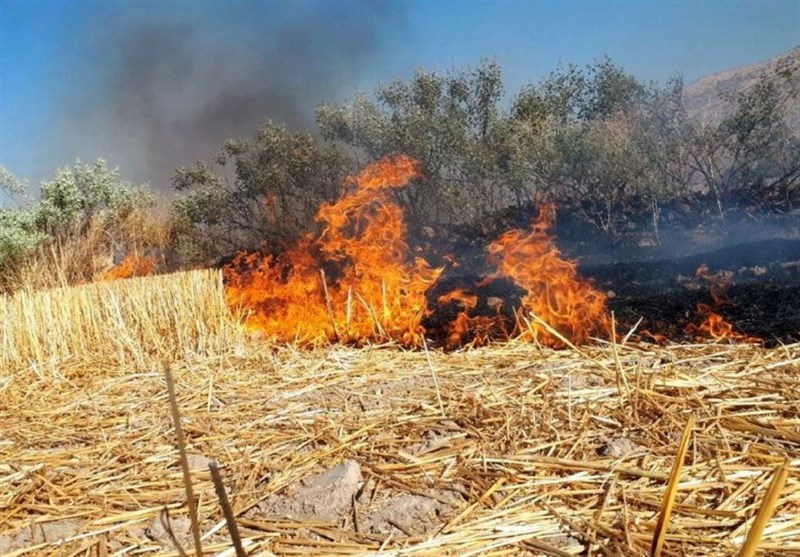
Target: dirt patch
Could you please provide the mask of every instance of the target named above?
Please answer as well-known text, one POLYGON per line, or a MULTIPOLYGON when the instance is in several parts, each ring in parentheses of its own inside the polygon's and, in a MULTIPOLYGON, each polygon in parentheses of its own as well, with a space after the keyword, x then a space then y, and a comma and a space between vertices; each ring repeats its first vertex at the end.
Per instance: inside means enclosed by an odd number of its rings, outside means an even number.
MULTIPOLYGON (((351 460, 347 460, 324 472, 304 479, 289 487, 282 493, 270 496, 249 514, 248 518, 261 518, 328 521, 336 523, 338 527, 364 534, 399 537, 429 534, 439 529, 462 501, 457 494, 450 491, 432 489, 430 497, 389 489, 379 488, 373 480, 363 481, 360 465, 351 460)), ((429 439, 434 444, 448 440, 437 435, 429 439)))
POLYGON ((56 542, 67 539, 79 532, 82 526, 82 522, 70 519, 65 519, 49 522, 44 522, 36 524, 32 524, 13 535, 6 535, 0 536, 0 555, 4 555, 13 551, 40 544, 56 542))
POLYGON ((258 506, 258 515, 262 517, 328 520, 334 521, 346 515, 352 507, 352 500, 362 482, 361 468, 355 461, 347 460, 324 472, 302 480, 297 484, 288 487, 284 493, 271 496, 258 506))
MULTIPOLYGON (((372 534, 385 536, 391 533, 395 537, 404 535, 409 536, 428 534, 436 530, 444 524, 444 518, 452 512, 453 506, 442 501, 419 495, 407 494, 401 494, 388 498, 377 507, 368 512, 361 522, 362 530, 372 534)), ((440 491, 439 498, 443 495, 440 491)))
POLYGON ((168 519, 164 513, 154 517, 144 534, 152 540, 157 541, 167 546, 171 546, 173 537, 182 545, 191 540, 191 520, 187 517, 177 517, 168 519))

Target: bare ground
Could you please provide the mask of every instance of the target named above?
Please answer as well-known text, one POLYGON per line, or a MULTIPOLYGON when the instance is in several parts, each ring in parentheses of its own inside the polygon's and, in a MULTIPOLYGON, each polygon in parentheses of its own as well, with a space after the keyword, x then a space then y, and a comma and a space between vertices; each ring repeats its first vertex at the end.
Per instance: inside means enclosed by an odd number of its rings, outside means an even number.
MULTIPOLYGON (((792 471, 761 541, 761 555, 790 555, 800 544, 800 418, 800 344, 767 348, 719 345, 606 347, 559 352, 516 343, 449 354, 404 351, 394 348, 303 350, 254 344, 238 354, 173 361, 206 555, 231 555, 231 546, 206 466, 211 457, 219 461, 247 550, 262 555, 323 554, 459 555, 648 555, 681 433, 690 415, 697 418, 666 535, 667 555, 732 555, 742 545, 777 467, 787 459, 792 471)), ((156 367, 136 368, 99 360, 63 362, 0 375, 0 555, 176 555, 172 537, 189 550, 189 523, 162 373, 156 367)))

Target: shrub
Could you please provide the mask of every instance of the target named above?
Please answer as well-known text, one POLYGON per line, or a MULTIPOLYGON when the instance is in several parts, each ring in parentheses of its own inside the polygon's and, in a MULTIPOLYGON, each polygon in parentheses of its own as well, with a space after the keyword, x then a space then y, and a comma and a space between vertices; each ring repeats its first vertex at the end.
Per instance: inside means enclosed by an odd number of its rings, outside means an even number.
POLYGON ((301 234, 314 227, 314 217, 320 205, 337 197, 351 163, 340 149, 332 146, 321 146, 307 132, 293 132, 282 126, 270 122, 260 128, 251 140, 233 139, 226 141, 216 161, 219 167, 217 171, 204 162, 175 170, 172 181, 179 191, 192 190, 175 200, 173 211, 177 246, 187 262, 209 262, 221 256, 229 255, 239 249, 257 248, 266 243, 274 250, 294 240, 301 234))

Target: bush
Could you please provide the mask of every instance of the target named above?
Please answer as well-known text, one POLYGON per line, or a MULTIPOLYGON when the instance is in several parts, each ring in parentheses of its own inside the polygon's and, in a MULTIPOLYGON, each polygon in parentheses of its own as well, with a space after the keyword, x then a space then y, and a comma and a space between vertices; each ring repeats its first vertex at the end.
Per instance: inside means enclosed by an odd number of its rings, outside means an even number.
POLYGON ((500 67, 494 62, 484 62, 477 66, 449 74, 421 70, 409 81, 399 80, 378 88, 374 97, 358 96, 342 106, 322 105, 317 112, 317 120, 324 138, 349 145, 357 156, 365 157, 370 162, 395 154, 404 154, 421 161, 423 177, 397 193, 397 200, 407 211, 413 225, 444 225, 473 223, 513 203, 521 204, 529 199, 520 179, 526 160, 517 156, 520 145, 516 142, 507 112, 500 105, 503 88, 500 67))
POLYGON ((109 169, 102 159, 89 166, 77 161, 73 166, 59 169, 54 179, 42 183, 39 201, 26 208, 0 210, 0 287, 6 289, 24 286, 42 288, 60 284, 74 284, 93 280, 131 253, 155 254, 162 261, 169 234, 167 225, 153 213, 155 198, 147 186, 133 186, 121 179, 117 169, 109 169))
POLYGON ((215 172, 207 163, 199 162, 192 166, 178 169, 173 173, 173 184, 179 191, 192 190, 175 200, 173 207, 178 249, 185 261, 208 263, 221 256, 227 256, 240 249, 256 249, 265 243, 275 251, 315 226, 314 216, 322 203, 338 197, 344 179, 352 165, 342 151, 332 146, 321 146, 307 132, 293 132, 282 126, 270 122, 260 128, 251 140, 231 139, 225 143, 216 161, 220 168, 215 172))

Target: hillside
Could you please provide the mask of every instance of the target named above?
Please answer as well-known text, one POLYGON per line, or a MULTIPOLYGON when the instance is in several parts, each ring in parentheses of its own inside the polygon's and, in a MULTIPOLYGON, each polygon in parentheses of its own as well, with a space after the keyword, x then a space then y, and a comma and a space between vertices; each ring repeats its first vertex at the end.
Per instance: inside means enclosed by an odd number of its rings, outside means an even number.
MULTIPOLYGON (((753 86, 762 75, 786 69, 792 70, 796 75, 800 75, 800 45, 788 51, 763 62, 727 70, 706 76, 687 85, 684 92, 687 111, 691 117, 713 122, 718 120, 724 116, 727 105, 719 95, 742 92, 753 86)), ((787 115, 787 123, 794 132, 800 132, 800 106, 795 106, 787 115)))

